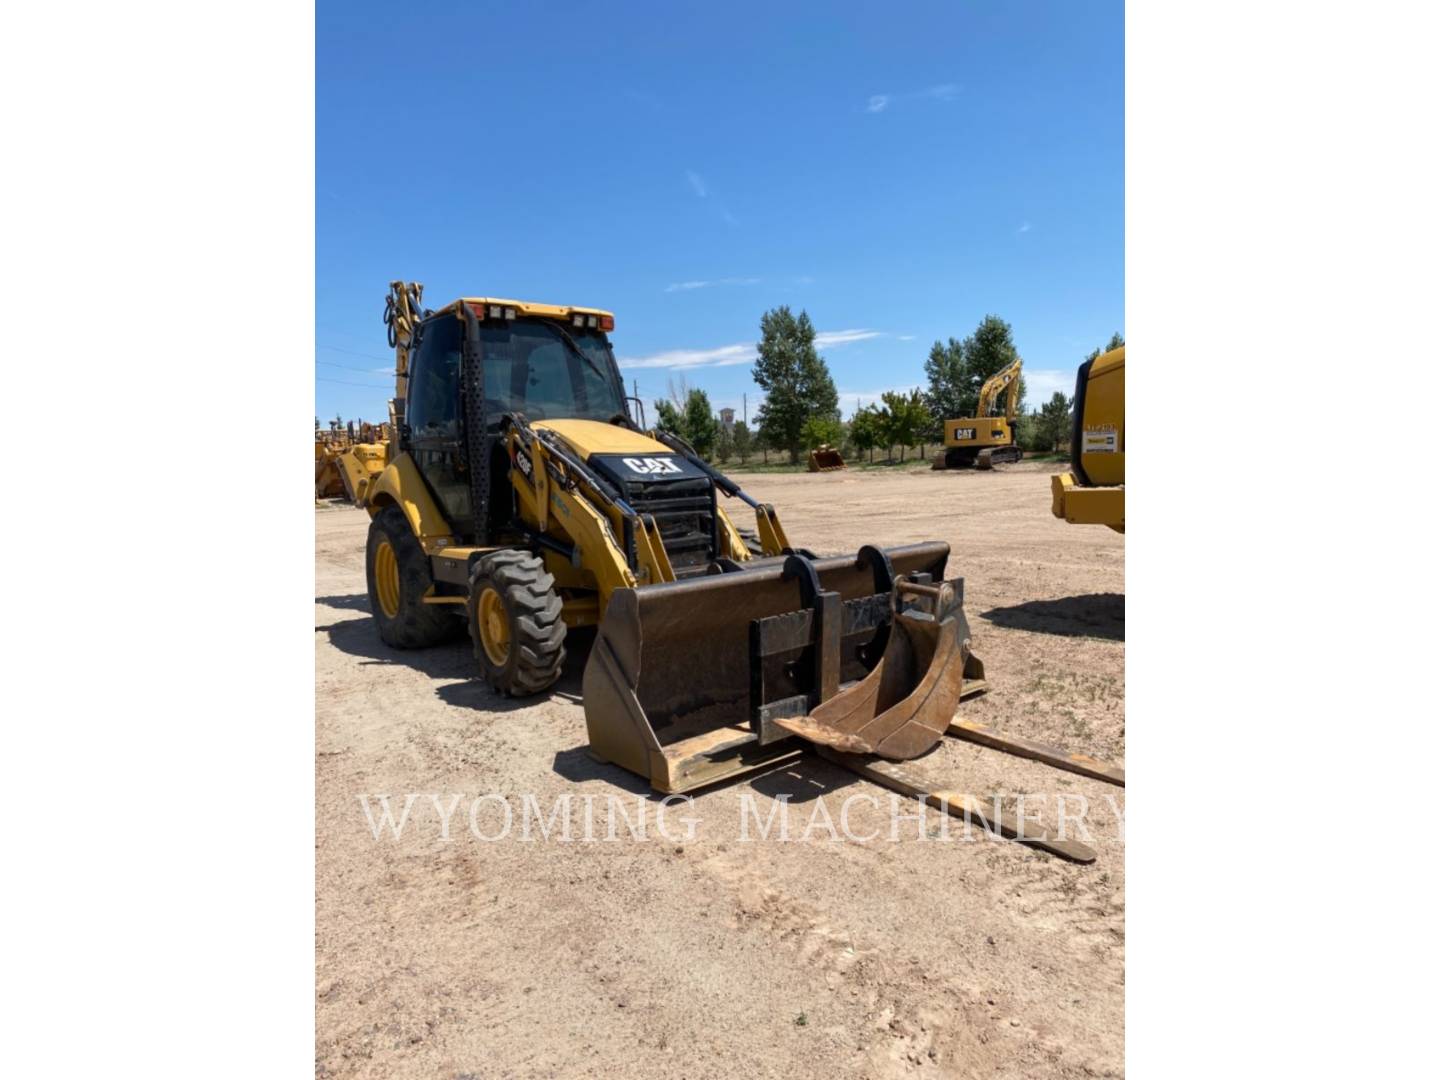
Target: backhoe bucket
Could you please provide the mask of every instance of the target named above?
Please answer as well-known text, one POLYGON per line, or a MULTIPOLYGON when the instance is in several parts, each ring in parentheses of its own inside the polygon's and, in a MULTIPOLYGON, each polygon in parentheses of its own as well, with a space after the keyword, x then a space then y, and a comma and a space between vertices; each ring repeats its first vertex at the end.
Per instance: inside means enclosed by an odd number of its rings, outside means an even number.
POLYGON ((827 445, 823 445, 810 452, 808 462, 808 471, 815 472, 842 470, 847 468, 845 461, 839 451, 827 445))
POLYGON ((960 609, 962 581, 941 582, 949 548, 940 541, 883 549, 866 546, 857 556, 811 559, 796 555, 751 561, 745 569, 612 593, 587 663, 582 686, 591 753, 646 777, 659 792, 685 791, 793 756, 805 747, 794 735, 844 749, 870 749, 891 756, 914 756, 943 734, 961 693, 968 657, 968 632, 960 609))
POLYGON ((928 601, 934 613, 917 609, 901 610, 894 619, 885 652, 877 666, 860 682, 818 705, 808 716, 776 719, 776 725, 807 740, 847 752, 874 754, 893 760, 908 760, 927 752, 946 734, 966 679, 983 679, 983 664, 970 654, 969 628, 951 583, 928 587, 900 582, 896 589, 900 597, 918 596, 928 601))

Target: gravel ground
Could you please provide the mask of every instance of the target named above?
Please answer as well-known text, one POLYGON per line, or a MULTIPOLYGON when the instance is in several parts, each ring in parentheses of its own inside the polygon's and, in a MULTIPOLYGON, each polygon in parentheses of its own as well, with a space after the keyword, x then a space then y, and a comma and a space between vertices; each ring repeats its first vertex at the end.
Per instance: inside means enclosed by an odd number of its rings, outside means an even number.
MULTIPOLYGON (((547 698, 503 700, 475 679, 467 642, 405 653, 383 646, 370 623, 363 573, 367 515, 349 507, 316 508, 317 1076, 372 1077, 1061 1077, 1122 1075, 1124 1003, 1124 791, 952 739, 914 766, 948 787, 1026 807, 1053 826, 1060 795, 1074 815, 1082 795, 1097 862, 1081 867, 1007 841, 937 835, 939 818, 894 823, 888 793, 810 755, 788 768, 723 784, 670 811, 661 837, 643 782, 588 758, 580 693, 583 649, 572 649, 563 681, 547 698), (525 795, 548 813, 569 793, 571 840, 521 835, 525 795), (742 840, 747 805, 766 816, 787 793, 790 839, 742 840), (408 792, 418 794, 398 838, 370 826, 385 794, 397 816, 408 792), (613 806, 648 817, 643 841, 618 821, 615 840, 604 839, 613 806), (480 840, 503 829, 502 799, 514 816, 504 839, 480 840), (838 834, 841 808, 851 796, 849 834, 838 834), (594 840, 583 839, 587 795, 594 840), (441 819, 454 802, 447 840, 441 819)), ((1124 762, 1124 544, 1107 528, 1067 526, 1049 515, 1049 466, 1029 463, 994 471, 745 475, 746 490, 778 507, 793 541, 826 553, 937 538, 952 544, 949 574, 966 576, 966 608, 992 690, 962 707, 965 714, 1013 733, 1124 762)))

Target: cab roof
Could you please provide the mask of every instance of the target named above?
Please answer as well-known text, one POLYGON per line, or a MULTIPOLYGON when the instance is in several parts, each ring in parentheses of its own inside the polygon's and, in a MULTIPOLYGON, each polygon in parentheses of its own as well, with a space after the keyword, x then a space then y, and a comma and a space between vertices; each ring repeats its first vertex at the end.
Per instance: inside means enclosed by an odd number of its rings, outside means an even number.
POLYGON ((607 310, 583 306, 555 305, 528 301, 491 297, 464 297, 437 310, 436 314, 458 312, 459 305, 496 305, 513 308, 521 315, 535 316, 568 320, 575 314, 605 316, 613 320, 613 313, 607 310))

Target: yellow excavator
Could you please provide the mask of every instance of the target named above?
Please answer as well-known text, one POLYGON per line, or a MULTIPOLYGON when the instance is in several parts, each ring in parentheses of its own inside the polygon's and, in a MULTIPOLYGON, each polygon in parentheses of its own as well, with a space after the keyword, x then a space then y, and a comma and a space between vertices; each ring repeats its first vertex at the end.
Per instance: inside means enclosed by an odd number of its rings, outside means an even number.
POLYGON ((1124 502, 1125 458, 1124 386, 1125 346, 1121 346, 1079 366, 1074 397, 1070 471, 1051 477, 1053 515, 1073 524, 1103 524, 1118 532, 1125 532, 1125 507, 1124 502))
POLYGON ((987 380, 981 388, 975 417, 944 420, 943 448, 933 459, 932 468, 938 470, 963 468, 973 466, 979 469, 991 469, 995 463, 1011 463, 1020 461, 1023 455, 1016 438, 1016 421, 1022 360, 1018 359, 987 380), (1004 416, 989 416, 1002 392, 1006 395, 1004 416))
MULTIPOLYGON (((931 541, 825 557, 791 543, 774 506, 754 500, 674 434, 647 429, 639 399, 627 398, 609 340, 615 317, 603 309, 478 296, 425 310, 421 285, 396 281, 387 299, 386 322, 396 355, 395 429, 383 471, 367 485, 366 587, 379 636, 390 646, 413 649, 468 634, 479 671, 495 690, 514 696, 542 693, 556 682, 578 631, 594 627, 582 680, 590 753, 645 777, 658 792, 681 792, 787 760, 809 748, 869 778, 1013 835, 1013 822, 946 784, 931 785, 899 764, 932 748, 945 734, 982 738, 954 717, 959 699, 984 689, 984 667, 971 652, 961 578, 945 579, 948 544, 931 541), (742 526, 727 504, 753 515, 754 530, 742 526)), ((1042 835, 1024 839, 1078 862, 1095 858, 1085 845, 1042 835)))

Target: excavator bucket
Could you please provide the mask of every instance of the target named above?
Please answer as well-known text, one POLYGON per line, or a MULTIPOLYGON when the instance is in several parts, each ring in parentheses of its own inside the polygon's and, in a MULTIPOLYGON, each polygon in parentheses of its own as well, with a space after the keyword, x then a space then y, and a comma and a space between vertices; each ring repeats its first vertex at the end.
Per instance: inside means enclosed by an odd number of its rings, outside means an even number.
POLYGON ((591 753, 646 777, 659 792, 685 791, 796 755, 809 742, 902 758, 922 752, 945 732, 969 671, 975 678, 983 671, 968 653, 968 634, 960 608, 963 582, 942 580, 949 545, 929 542, 887 549, 866 546, 854 557, 809 558, 799 555, 753 560, 745 569, 612 593, 584 672, 583 693, 591 753))
POLYGON ((847 752, 874 754, 893 760, 908 760, 929 751, 947 732, 966 680, 983 678, 983 664, 970 653, 969 628, 951 583, 929 586, 901 582, 895 587, 898 598, 917 598, 931 610, 918 606, 897 611, 884 653, 875 668, 860 682, 819 705, 805 717, 777 718, 776 725, 812 742, 847 752))
POLYGON ((809 455, 808 464, 808 472, 820 472, 847 469, 846 463, 839 451, 827 445, 823 445, 812 450, 809 455))

